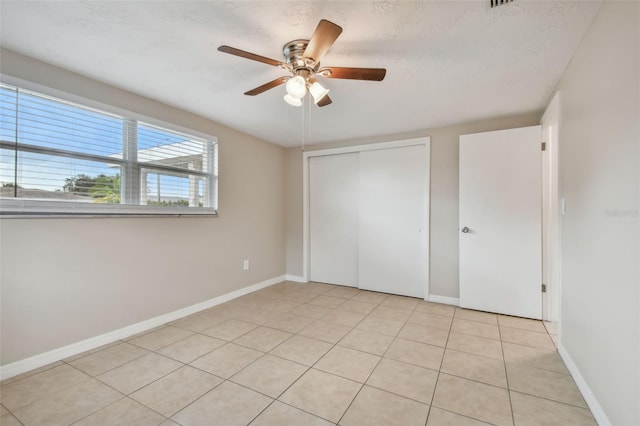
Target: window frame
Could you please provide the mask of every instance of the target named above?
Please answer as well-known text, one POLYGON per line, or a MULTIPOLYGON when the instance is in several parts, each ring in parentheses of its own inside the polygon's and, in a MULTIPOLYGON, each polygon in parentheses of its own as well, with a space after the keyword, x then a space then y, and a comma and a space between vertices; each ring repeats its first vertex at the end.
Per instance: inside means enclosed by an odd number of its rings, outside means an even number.
MULTIPOLYGON (((178 125, 63 91, 2 74, 0 74, 0 82, 28 92, 77 105, 103 114, 115 116, 123 120, 123 153, 129 158, 117 159, 109 157, 109 162, 120 164, 122 177, 121 192, 124 203, 141 198, 139 177, 142 169, 152 170, 157 172, 178 173, 186 176, 193 175, 209 177, 209 183, 205 197, 210 198, 211 207, 160 206, 128 204, 106 204, 51 200, 31 200, 20 198, 0 198, 0 218, 61 217, 178 217, 186 216, 197 217, 218 217, 218 138, 212 135, 187 128, 178 125), (211 162, 211 173, 196 171, 192 172, 169 166, 160 166, 137 161, 137 134, 135 143, 129 143, 130 132, 137 132, 137 125, 151 126, 203 140, 209 143, 208 156, 211 162), (132 161, 130 155, 135 151, 132 161)), ((75 152, 43 147, 32 147, 28 144, 26 151, 47 154, 66 156, 76 159, 96 161, 105 161, 103 156, 79 152, 75 152)), ((16 143, 0 143, 2 149, 16 149, 16 143)))

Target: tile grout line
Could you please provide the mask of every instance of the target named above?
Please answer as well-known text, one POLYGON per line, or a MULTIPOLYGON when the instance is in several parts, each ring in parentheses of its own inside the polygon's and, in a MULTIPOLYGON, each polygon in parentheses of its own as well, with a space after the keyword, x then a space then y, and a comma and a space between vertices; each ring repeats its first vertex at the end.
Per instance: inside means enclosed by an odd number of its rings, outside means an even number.
MULTIPOLYGON (((77 387, 83 384, 92 380, 96 381, 100 384, 105 386, 120 394, 122 398, 117 399, 114 403, 122 399, 128 397, 125 394, 100 380, 86 372, 72 365, 64 363, 71 368, 77 371, 83 375, 88 377, 89 379, 79 383, 73 384, 68 386, 63 389, 59 390, 59 392, 63 392, 77 387)), ((30 406, 37 403, 47 397, 55 396, 55 394, 50 394, 44 396, 29 403, 19 408, 14 411, 17 411, 30 406)), ((100 408, 91 412, 85 416, 73 422, 75 423, 91 415, 105 407, 100 407, 100 408)), ((15 413, 7 408, 7 411, 22 424, 24 424, 15 414, 15 413)), ((31 376, 24 378, 26 379, 33 376, 31 376)), ((42 372, 50 371, 48 370, 42 372)))
MULTIPOLYGON (((154 382, 179 369, 187 365, 181 361, 175 360, 162 354, 158 354, 154 351, 149 351, 149 353, 143 355, 137 358, 128 361, 118 366, 94 376, 89 376, 96 380, 97 380, 114 389, 118 390, 107 383, 100 379, 98 377, 130 364, 152 354, 157 355, 175 362, 182 364, 182 365, 174 369, 149 383, 142 386, 127 394, 124 393, 124 392, 117 390, 125 395, 131 394, 154 382)), ((78 367, 72 366, 76 368, 81 371, 78 367)))
MULTIPOLYGON (((246 386, 241 385, 237 383, 230 381, 229 378, 224 378, 201 369, 197 367, 191 366, 191 367, 203 372, 210 374, 223 380, 222 381, 186 405, 181 408, 170 416, 167 418, 174 422, 179 423, 173 419, 174 416, 191 406, 202 398, 216 389, 220 386, 229 381, 229 382, 246 388, 246 386)), ((255 392, 260 393, 252 389, 249 389, 255 392)), ((263 396, 265 394, 259 393, 263 396)), ((250 363, 251 364, 257 360, 256 360, 250 363)), ((263 357, 261 357, 257 359, 259 359, 263 357)))
MULTIPOLYGON (((124 341, 119 341, 122 342, 114 347, 119 345, 123 343, 133 346, 146 352, 141 355, 129 360, 122 363, 114 367, 101 372, 95 375, 89 373, 74 365, 73 364, 75 361, 86 358, 86 357, 79 358, 69 362, 63 361, 66 364, 88 375, 93 378, 95 378, 99 375, 105 374, 131 362, 135 361, 141 358, 155 352, 133 344, 129 344, 128 342, 124 341)), ((103 351, 99 351, 89 354, 88 356, 94 355, 99 353, 103 351)), ((111 349, 106 347, 104 350, 111 349)))
POLYGON ((4 380, 0 385, 0 389, 7 387, 42 373, 44 373, 53 369, 61 366, 67 364, 64 360, 59 360, 42 367, 38 368, 4 380), (19 377, 24 375, 27 374, 27 375, 23 377, 19 377))
POLYGON ((527 396, 538 399, 540 399, 551 402, 557 404, 563 405, 568 407, 580 409, 585 410, 591 413, 591 411, 588 407, 580 406, 561 401, 556 400, 545 397, 535 395, 521 391, 510 390, 510 393, 511 392, 527 396))
MULTIPOLYGON (((454 377, 473 382, 500 389, 509 391, 510 390, 501 387, 476 380, 463 377, 448 373, 445 373, 441 371, 443 360, 444 362, 444 356, 441 365, 440 370, 438 373, 438 381, 441 374, 445 374, 454 377)), ((453 411, 449 409, 445 409, 440 407, 435 407, 442 410, 447 411, 456 415, 468 418, 485 423, 488 421, 473 417, 453 411)), ((435 387, 434 389, 434 395, 433 395, 431 407, 433 407, 433 398, 435 398, 435 387)), ((473 355, 483 357, 483 358, 494 359, 494 358, 485 357, 480 355, 470 354, 473 355)), ((469 353, 463 351, 455 350, 451 349, 451 350, 465 353, 469 353)), ((455 307, 456 310, 465 308, 455 307)), ((455 331, 451 330, 449 334, 453 333, 455 331)), ((445 347, 445 355, 447 349, 445 347)), ((503 356, 503 364, 504 362, 504 354, 503 356)), ((437 388, 437 382, 436 385, 437 388)), ((431 414, 431 408, 430 411, 431 414)))
POLYGON ((105 406, 75 421, 68 426, 74 425, 83 420, 95 414, 100 411, 109 407, 125 399, 130 400, 139 405, 159 415, 164 419, 163 422, 170 419, 169 418, 153 409, 128 396, 123 394, 123 397, 117 400, 112 403, 105 406))
MULTIPOLYGON (((507 383, 509 395, 510 402, 512 410, 512 416, 514 419, 514 425, 515 423, 515 415, 513 411, 513 406, 511 402, 511 394, 512 392, 528 396, 535 398, 541 399, 566 406, 586 410, 592 415, 590 409, 580 406, 562 401, 555 400, 550 398, 537 395, 521 391, 512 390, 509 384, 507 371, 506 366, 506 358, 504 359, 505 369, 505 374, 507 377, 507 383)), ((568 376, 574 379, 569 373, 568 375, 563 373, 551 370, 539 368, 534 366, 524 366, 527 368, 544 371, 549 373, 553 373, 564 376, 568 376)), ((537 347, 522 345, 515 343, 509 342, 505 342, 512 344, 524 347, 532 348, 540 350, 544 350, 551 353, 558 352, 537 347)), ((503 359, 504 357, 504 347, 503 349, 503 359)))
MULTIPOLYGON (((317 322, 321 320, 325 316, 323 316, 319 318, 310 318, 314 320, 314 321, 306 327, 304 327, 297 333, 294 333, 285 340, 273 348, 269 352, 265 353, 259 358, 250 363, 246 366, 241 369, 229 378, 224 380, 244 387, 248 389, 266 396, 272 399, 272 401, 252 419, 247 425, 251 423, 271 406, 276 401, 287 405, 311 415, 318 418, 332 422, 329 420, 324 418, 308 412, 298 407, 289 404, 279 399, 286 392, 305 375, 308 371, 312 369, 315 364, 321 359, 332 349, 338 344, 336 343, 334 344, 315 361, 311 366, 307 366, 285 358, 270 353, 270 352, 295 336, 299 336, 311 338, 298 333, 317 322), (268 395, 266 395, 256 390, 230 380, 233 376, 239 373, 262 358, 267 354, 282 359, 304 366, 306 370, 288 386, 276 397, 274 398, 268 395)), ((308 301, 310 301, 324 294, 322 293, 317 295, 313 298, 308 301)), ((286 311, 286 313, 292 313, 292 310, 296 309, 297 307, 290 310, 286 311)), ((326 293, 332 290, 328 290, 326 293)), ((322 340, 316 339, 314 339, 320 341, 322 340)), ((298 314, 292 314, 295 315, 300 315, 298 314)), ((334 309, 330 309, 330 311, 334 309)))
MULTIPOLYGON (((367 384, 373 374, 380 364, 383 359, 394 359, 392 358, 384 358, 395 341, 402 340, 407 340, 415 343, 426 344, 430 346, 439 346, 409 338, 399 337, 405 327, 409 324, 415 324, 425 328, 430 326, 420 323, 410 322, 410 318, 414 313, 419 312, 450 319, 446 340, 444 344, 443 353, 437 373, 426 421, 428 422, 431 412, 440 375, 443 374, 442 369, 447 349, 448 343, 453 332, 453 324, 456 318, 462 320, 485 324, 489 323, 472 319, 456 317, 457 311, 463 308, 455 307, 451 317, 437 313, 418 311, 421 304, 420 300, 412 309, 407 309, 393 305, 384 305, 385 301, 389 300, 389 295, 380 292, 376 294, 385 294, 385 297, 376 303, 366 302, 361 303, 370 303, 375 306, 370 312, 366 314, 353 325, 349 325, 349 330, 334 343, 328 342, 312 337, 310 337, 298 334, 303 330, 312 325, 319 322, 326 322, 326 316, 333 311, 340 310, 340 306, 348 301, 353 300, 359 293, 359 289, 348 298, 338 297, 345 300, 341 304, 331 307, 313 304, 312 301, 332 291, 341 287, 333 286, 321 293, 309 292, 315 296, 304 302, 280 295, 280 299, 286 299, 296 303, 296 305, 284 311, 265 309, 265 315, 261 318, 254 316, 253 320, 246 321, 246 317, 237 317, 233 315, 226 317, 219 323, 212 325, 212 327, 233 319, 249 323, 256 326, 255 328, 246 332, 229 341, 220 338, 224 343, 189 362, 193 362, 230 343, 255 350, 255 348, 234 342, 249 333, 260 327, 263 327, 292 334, 270 350, 273 350, 288 341, 295 336, 301 336, 327 343, 331 345, 311 366, 307 366, 280 356, 259 350, 257 350, 263 354, 236 372, 228 378, 221 378, 222 381, 173 414, 173 416, 190 406, 201 398, 215 389, 222 384, 227 381, 272 399, 270 403, 252 419, 249 423, 253 422, 277 400, 281 403, 306 413, 317 418, 322 418, 322 417, 286 403, 278 399, 285 393, 306 374, 320 362, 326 355, 329 352, 337 347, 345 348, 380 357, 368 375, 364 382, 360 383, 360 388, 345 410, 338 422, 342 421, 358 396, 367 384), (402 323, 398 331, 391 336, 391 342, 384 351, 382 355, 340 345, 340 342, 350 333, 357 329, 358 325, 368 318, 376 317, 385 320, 384 316, 370 315, 381 306, 391 309, 398 309, 410 311, 409 315, 402 323), (252 388, 233 381, 232 377, 264 358, 267 354, 302 366, 306 369, 295 380, 275 398, 253 389, 252 388), (291 312, 304 304, 307 304, 330 310, 318 318, 308 318, 314 320, 307 326, 295 333, 272 326, 266 325, 270 322, 265 322, 264 319, 269 314, 285 314, 298 315, 291 312)), ((130 341, 121 339, 111 343, 101 350, 87 351, 87 354, 69 361, 61 360, 59 365, 51 365, 51 367, 3 385, 3 387, 25 380, 40 373, 44 373, 59 366, 67 365, 78 371, 84 375, 112 389, 122 396, 115 401, 88 414, 73 422, 78 422, 126 398, 135 402, 166 419, 171 419, 161 414, 128 396, 158 381, 184 367, 188 366, 197 370, 216 377, 216 375, 184 362, 158 352, 167 347, 180 342, 194 336, 199 335, 210 338, 217 338, 201 333, 205 330, 196 331, 171 324, 165 324, 143 333, 138 336, 132 336, 131 339, 144 336, 170 326, 177 329, 190 332, 191 334, 153 350, 148 349, 130 341), (130 364, 152 353, 170 359, 181 365, 152 381, 133 391, 128 394, 124 394, 96 377, 107 373, 125 365, 130 364), (145 351, 142 355, 113 368, 100 373, 94 376, 86 372, 71 364, 73 362, 91 355, 121 344, 126 343, 139 348, 145 351)), ((519 330, 525 332, 532 332, 542 334, 546 334, 551 341, 552 339, 548 329, 543 325, 545 331, 541 332, 507 325, 501 325, 498 316, 497 321, 498 332, 500 339, 502 358, 507 384, 507 391, 510 403, 512 422, 515 422, 515 414, 513 410, 513 404, 511 400, 511 392, 506 365, 504 346, 505 341, 502 338, 502 327, 519 330)), ((524 392, 520 392, 512 391, 519 394, 526 395, 570 407, 579 408, 590 412, 587 408, 547 398, 541 397, 524 392)), ((513 345, 552 352, 557 352, 557 348, 554 343, 555 350, 551 350, 512 342, 507 342, 513 345)), ((234 308, 241 310, 250 309, 257 303, 242 303, 234 308)), ((386 390, 371 386, 382 391, 422 404, 425 403, 386 390)), ((453 374, 452 376, 500 388, 500 386, 491 385, 477 380, 468 379, 453 374)), ((540 370, 562 374, 554 370, 540 369, 540 370)), ((336 374, 317 370, 338 377, 343 377, 336 374)), ((445 410, 465 417, 472 418, 449 410, 445 410)), ((479 337, 484 337, 472 334, 462 333, 463 334, 479 337)), ((344 310, 344 312, 356 313, 361 314, 358 312, 344 310)), ((5 409, 9 414, 14 415, 11 410, 5 409)), ((199 315, 209 311, 209 309, 197 314, 199 315)), ((473 354, 476 356, 492 359, 492 358, 473 354)), ((374 333, 373 331, 358 329, 367 332, 374 333)), ((79 384, 64 388, 70 389, 79 384)), ((353 379, 345 378, 356 383, 353 379)), ((426 368, 420 365, 416 365, 421 368, 426 368)), ((406 363, 409 365, 415 365, 411 363, 406 363)), ((406 361, 394 360, 400 362, 406 361)), ((432 371, 436 370, 426 369, 432 371)))
MULTIPOLYGON (((253 422, 257 416, 258 416, 263 412, 270 406, 271 406, 276 399, 275 399, 268 395, 262 393, 256 390, 230 380, 233 376, 239 373, 253 364, 264 357, 269 352, 265 352, 236 343, 234 341, 259 328, 260 327, 267 327, 263 324, 257 324, 246 321, 240 320, 234 317, 230 317, 222 321, 218 325, 228 321, 233 320, 244 322, 258 326, 242 334, 230 341, 226 340, 200 333, 196 333, 208 337, 215 338, 221 340, 225 342, 224 344, 200 356, 193 360, 189 364, 185 364, 185 365, 211 375, 215 377, 219 377, 222 381, 212 388, 207 391, 179 410, 171 415, 169 418, 173 421, 175 421, 171 418, 191 405, 200 399, 204 396, 220 386, 226 382, 229 382, 245 388, 265 396, 273 400, 260 412, 249 423, 253 422), (231 375, 230 377, 226 378, 218 376, 210 372, 197 367, 190 364, 197 360, 211 353, 220 348, 231 343, 253 350, 257 350, 258 352, 262 352, 262 355, 242 368, 231 375)), ((292 334, 292 335, 276 346, 276 347, 285 342, 296 334, 292 334)), ((283 330, 274 329, 278 331, 282 331, 283 330)), ((216 327, 216 325, 213 326, 208 328, 216 327)))
MULTIPOLYGON (((337 346, 340 341, 344 338, 344 336, 334 344, 332 344, 332 347, 324 353, 324 355, 320 357, 313 365, 309 367, 302 365, 307 368, 307 370, 303 373, 290 385, 274 399, 271 396, 267 395, 243 385, 232 381, 231 378, 225 379, 219 384, 216 387, 223 383, 226 381, 237 384, 248 389, 266 396, 267 397, 272 398, 272 402, 253 419, 250 421, 253 421, 263 412, 277 400, 282 403, 284 403, 285 402, 279 400, 278 398, 283 394, 307 372, 311 369, 331 350, 337 346)), ((238 371, 233 375, 237 374, 257 361, 265 356, 268 353, 263 353, 263 355, 259 358, 249 364, 238 371)), ((351 326, 351 329, 345 335, 354 330, 360 322, 361 322, 369 316, 373 310, 370 313, 365 316, 362 320, 358 321, 355 325, 351 326)), ((380 356, 376 354, 371 354, 373 355, 381 357, 378 361, 378 362, 367 378, 368 381, 368 379, 382 359, 384 355, 380 356)), ((403 325, 397 333, 396 333, 394 337, 393 335, 394 341, 397 336, 402 328, 408 323, 408 318, 407 316, 407 320, 404 321, 403 325)), ((276 347, 284 343, 295 335, 298 335, 296 334, 298 333, 294 334, 278 345, 276 347)), ((379 303, 376 303, 377 306, 389 306, 387 305, 382 305, 382 304, 386 298, 379 303)), ((315 319, 314 323, 319 321, 323 319, 325 317, 322 317, 315 319)), ((418 302, 411 312, 415 312, 417 307, 419 304, 418 302)), ((345 299, 346 301, 350 300, 357 295, 353 295, 350 299, 345 299)), ((366 383, 366 380, 362 385, 360 389, 362 389, 366 383)), ((392 306, 391 307, 391 308, 398 309, 403 309, 392 306)), ((398 395, 392 392, 389 392, 400 397, 403 397, 400 395, 398 395)), ((319 416, 312 414, 314 413, 308 413, 311 415, 317 417, 319 416)), ((346 378, 344 378, 348 380, 353 381, 352 379, 346 378)), ((385 350, 385 354, 387 352, 388 348, 385 350)), ((341 377, 343 376, 336 375, 334 376, 341 377)), ((368 353, 364 351, 363 351, 359 351, 361 352, 368 353)), ((295 362, 295 361, 288 360, 288 361, 295 362)), ((419 401, 415 402, 421 403, 423 403, 419 401)), ((297 407, 293 408, 299 409, 301 409, 297 407)), ((277 355, 273 355, 271 356, 276 356, 277 358, 277 355)), ((281 358, 285 360, 287 359, 285 358, 281 358)), ((335 375, 332 373, 327 373, 330 374, 335 375)), ((348 409, 350 407, 347 407, 347 411, 348 409)), ((252 331, 254 330, 247 332, 248 333, 252 331)), ((303 365, 298 363, 296 364, 303 365)), ((334 309, 330 309, 330 311, 332 310, 334 309)), ((288 311, 289 313, 292 311, 288 311)), ((258 326, 262 326, 264 325, 260 325, 258 326)), ((275 329, 279 331, 281 330, 275 329)), ((232 342, 228 342, 226 343, 230 343, 232 342)), ((320 370, 318 371, 322 371, 324 370, 320 370)), ((410 399, 412 398, 408 398, 406 399, 410 399)), ((312 298, 310 301, 313 300, 312 298)), ((358 383, 357 381, 354 382, 358 383)), ((183 409, 186 408, 185 406, 183 409)), ((294 309, 296 308, 291 308, 294 309)), ((353 311, 348 311, 351 312, 353 311)), ((238 337, 239 338, 242 336, 238 337)), ((319 339, 314 339, 317 340, 319 339)), ((325 342, 328 343, 330 342, 325 342)), ((255 348, 250 348, 253 349, 255 348)), ((355 401, 355 396, 354 399, 355 401)), ((305 410, 300 410, 303 411, 305 410)), ((174 415, 176 414, 175 412, 174 415)), ((318 417, 321 418, 323 417, 318 417)))
MULTIPOLYGON (((68 362, 64 360, 59 361, 63 364, 57 365, 52 365, 52 367, 25 377, 21 379, 8 383, 7 386, 20 381, 48 371, 59 366, 66 365, 77 371, 83 375, 113 390, 122 396, 111 404, 100 408, 73 422, 75 423, 113 404, 125 398, 132 399, 127 395, 134 393, 143 388, 157 381, 183 367, 188 365, 178 360, 175 360, 162 354, 158 354, 156 351, 186 338, 197 333, 195 333, 189 330, 192 334, 176 341, 163 346, 155 350, 151 350, 137 345, 121 339, 108 345, 108 346, 101 350, 95 351, 88 351, 87 355, 72 360, 68 362), (131 363, 153 353, 181 364, 183 364, 149 383, 146 384, 141 387, 136 389, 128 394, 126 394, 97 378, 97 376, 105 374, 118 368, 131 363), (71 363, 78 360, 118 345, 123 343, 126 343, 139 348, 145 351, 142 355, 115 367, 95 375, 90 374, 82 370, 71 363), (113 344, 117 342, 121 343, 113 344)), ((166 326, 161 326, 153 329, 136 337, 141 337, 164 328, 166 326)), ((82 384, 81 383, 65 387, 65 390, 71 389, 82 384)), ((21 423, 22 423, 13 413, 12 411, 7 408, 8 413, 17 419, 21 423)), ((25 405, 25 407, 33 404, 42 399, 42 398, 25 405)), ((153 409, 143 404, 141 405, 155 412, 153 409)), ((223 379, 224 380, 209 391, 214 389, 227 379, 223 379)), ((166 417, 160 413, 157 413, 166 419, 166 417)), ((132 336, 131 339, 136 338, 132 336)))
POLYGON ((509 405, 511 413, 512 424, 515 425, 515 415, 511 395, 511 391, 509 382, 509 378, 504 351, 504 348, 502 338, 502 333, 499 325, 498 327, 498 331, 500 338, 500 342, 501 350, 503 361, 503 366, 505 374, 505 378, 507 386, 507 395, 509 399, 509 405))
MULTIPOLYGON (((97 409, 91 412, 77 420, 71 423, 72 424, 79 422, 85 418, 90 416, 106 407, 111 405, 127 397, 127 395, 107 384, 79 369, 71 365, 69 366, 88 376, 92 379, 97 381, 101 384, 113 390, 122 396, 112 403, 105 406, 97 409)), ((69 387, 64 390, 68 390, 79 386, 84 383, 79 383, 69 387)), ((31 405, 37 402, 36 400, 32 403, 27 405, 31 405)))
POLYGON ((19 417, 16 417, 13 411, 8 409, 4 404, 0 404, 7 412, 1 416, 0 415, 0 420, 3 416, 8 415, 12 416, 19 424, 24 426, 24 423, 17 418, 19 417))
MULTIPOLYGON (((373 312, 377 308, 374 308, 359 321, 341 338, 324 354, 319 358, 314 363, 309 369, 313 368, 324 356, 337 346, 340 341, 353 330, 373 312)), ((355 396, 354 396, 337 422, 334 423, 333 421, 326 419, 332 423, 339 424, 342 419, 351 406, 353 402, 357 397, 364 386, 364 383, 362 383, 358 391, 355 396)), ((358 382, 350 379, 344 378, 345 379, 350 380, 358 384, 358 382)), ((358 294, 357 294, 346 300, 350 300, 358 294)), ((379 307, 381 302, 376 304, 379 307)), ((331 373, 323 372, 327 374, 333 374, 331 373)), ((386 300, 386 296, 383 300, 382 301, 386 300)), ((342 377, 340 376, 336 375, 338 377, 342 377)), ((317 371, 323 371, 319 370, 317 371)))
MULTIPOLYGON (((75 368, 79 371, 84 373, 88 375, 95 380, 121 394, 123 397, 106 406, 99 409, 78 420, 73 423, 76 423, 87 417, 94 414, 99 411, 125 398, 129 399, 154 412, 162 416, 163 418, 168 419, 170 418, 158 412, 153 408, 146 405, 130 397, 130 395, 156 382, 182 368, 189 365, 177 360, 173 360, 182 364, 182 365, 173 370, 142 386, 127 394, 115 388, 109 384, 104 382, 96 377, 83 372, 83 371, 76 367, 71 365, 71 367, 75 368)), ((122 366, 142 358, 140 357, 121 365, 122 366)), ((155 353, 153 350, 149 353, 155 353)), ((116 368, 107 371, 112 371, 116 368)), ((105 375, 106 373, 100 373, 105 375)))
MULTIPOLYGON (((508 385, 507 388, 487 383, 481 381, 460 376, 454 374, 446 373, 449 375, 462 379, 485 385, 501 389, 507 390, 508 393, 509 391, 508 385)), ((417 323, 411 323, 408 318, 403 324, 399 332, 394 336, 392 336, 394 340, 399 339, 408 340, 419 343, 425 344, 424 342, 416 341, 411 339, 398 337, 401 330, 407 324, 416 324, 422 326, 429 327, 425 325, 417 323)), ((375 386, 369 385, 365 381, 364 385, 370 386, 388 393, 420 403, 424 403, 408 397, 401 395, 395 393, 384 389, 379 388, 375 386)), ((381 358, 376 366, 377 367, 388 350, 388 347, 382 356, 371 352, 363 351, 358 349, 348 348, 359 351, 365 353, 377 356, 381 356, 381 358)), ((495 358, 487 357, 483 355, 472 354, 464 351, 450 349, 453 351, 465 353, 484 358, 488 359, 495 360, 495 358)), ((499 341, 501 342, 502 360, 504 365, 504 352, 502 348, 502 339, 489 339, 487 340, 499 341)), ((547 398, 541 398, 546 399, 550 401, 559 403, 573 407, 584 408, 570 404, 567 404, 559 401, 555 401, 547 398)), ((425 367, 403 361, 396 360, 392 358, 387 358, 392 360, 405 363, 422 368, 426 368, 425 367)), ((334 375, 338 377, 341 377, 345 379, 353 381, 352 379, 338 375, 333 373, 329 373, 323 370, 319 370, 326 373, 334 375)), ((450 334, 454 331, 450 325, 447 338, 447 344, 450 334)), ((444 318, 449 318, 453 321, 455 319, 455 315, 452 317, 441 316, 444 318)), ((416 310, 419 302, 411 312, 422 312, 416 310)), ((478 321, 474 321, 486 325, 493 325, 488 323, 478 321)), ((515 343, 511 343, 518 346, 529 347, 531 346, 522 345, 515 343)), ((452 412, 456 414, 464 416, 464 417, 473 418, 473 417, 466 416, 459 413, 452 412)), ((475 335, 463 333, 463 334, 472 336, 477 337, 483 337, 475 335)), ((331 347, 339 346, 339 343, 342 339, 335 344, 331 347)), ((535 397, 539 397, 538 396, 525 393, 523 394, 535 397)), ((382 305, 382 301, 376 305, 381 306, 389 306, 387 305, 382 305)), ((364 317, 360 322, 365 320, 370 314, 364 317)), ((352 332, 357 326, 357 325, 352 327, 352 332)), ((545 350, 540 348, 532 347, 536 349, 545 350)), ((441 370, 437 370, 438 374, 440 374, 441 370)), ((530 330, 519 329, 519 330, 530 331, 530 330)), ((499 326, 497 323, 496 326, 499 330, 499 326)), ((439 346, 437 345, 433 345, 425 343, 432 346, 439 346)), ((445 351, 447 350, 445 342, 445 348, 444 346, 445 351)), ((435 371, 435 370, 427 368, 428 370, 435 371)), ((392 307, 398 309, 404 309, 402 308, 392 307)), ((445 410, 445 411, 453 412, 449 410, 445 410)), ((370 377, 373 372, 373 369, 372 372, 369 376, 370 377)), ((544 370, 548 371, 555 372, 550 370, 544 370)), ((441 359, 441 366, 443 362, 441 359)), ((316 363, 322 358, 321 357, 316 363)), ((480 420, 479 418, 475 420, 480 420)), ((505 375, 506 377, 506 370, 505 375)), ((434 389, 435 392, 435 386, 434 389)), ((433 401, 433 395, 432 398, 433 401)))
MULTIPOLYGON (((364 388, 371 376, 384 358, 389 349, 397 338, 398 335, 407 323, 409 318, 412 315, 410 314, 399 329, 397 333, 393 336, 393 340, 387 348, 379 358, 375 367, 371 371, 364 382, 362 384, 360 388, 345 410, 340 418, 337 423, 338 424, 341 422, 357 398, 364 388)), ((418 302, 411 311, 412 314, 416 309, 420 302, 418 302)), ((369 316, 373 310, 363 319, 363 320, 369 316)), ((377 305, 381 306, 382 302, 377 305)), ((387 299, 385 298, 383 301, 387 299)), ((428 412, 427 415, 428 418, 428 412)))
POLYGON ((436 381, 434 385, 433 391, 431 399, 429 406, 429 410, 427 418, 424 425, 426 425, 428 421, 431 414, 431 411, 433 407, 433 401, 434 401, 437 388, 442 368, 442 364, 443 364, 447 349, 449 339, 452 332, 453 324, 455 317, 455 313, 458 308, 454 307, 454 312, 449 329, 447 335, 447 339, 446 339, 442 358, 440 364, 440 366, 437 372, 436 381))
MULTIPOLYGON (((366 316, 359 321, 353 326, 352 326, 350 330, 335 343, 326 342, 319 339, 314 339, 333 345, 325 352, 310 366, 308 366, 307 370, 302 374, 283 391, 274 401, 276 400, 280 402, 320 418, 329 422, 335 424, 339 423, 339 421, 335 423, 332 421, 323 417, 308 412, 299 407, 296 407, 283 401, 279 399, 285 393, 306 374, 328 353, 334 348, 335 348, 340 341, 362 321, 366 318, 366 316)), ((318 318, 308 326, 299 331, 300 332, 321 320, 318 318)), ((349 298, 345 299, 345 302, 351 300, 357 293, 349 298)), ((298 331, 297 335, 308 338, 313 339, 313 338, 306 336, 300 335, 298 331)), ((331 374, 332 373, 327 373, 323 371, 323 372, 327 374, 331 374)), ((354 381, 350 379, 346 380, 354 381)), ((342 377, 337 375, 336 375, 338 377, 342 377)), ((316 370, 321 371, 323 370, 316 370)))
MULTIPOLYGON (((352 331, 366 318, 367 318, 368 314, 364 316, 364 317, 351 327, 351 329, 335 343, 332 343, 324 341, 319 339, 315 339, 316 340, 331 344, 332 346, 317 359, 312 365, 307 367, 307 370, 303 373, 294 381, 279 395, 278 396, 274 401, 279 401, 279 402, 290 406, 305 412, 314 416, 330 422, 330 423, 334 423, 332 421, 323 417, 318 416, 312 413, 308 413, 308 412, 298 407, 293 406, 285 402, 280 400, 279 398, 283 395, 308 372, 323 358, 333 349, 334 349, 343 338, 352 331)), ((297 333, 294 335, 305 337, 310 339, 314 339, 312 337, 305 336, 300 334, 299 333, 324 318, 324 316, 320 317, 322 318, 318 318, 313 322, 306 327, 305 327, 297 333)), ((357 293, 352 296, 344 300, 346 301, 341 304, 343 304, 352 299, 357 295, 357 293)), ((340 377, 354 382, 359 383, 355 381, 341 376, 335 375, 336 377, 340 377)), ((332 309, 328 312, 326 313, 330 313, 333 310, 337 309, 339 305, 336 306, 336 307, 332 309)), ((322 370, 316 370, 328 374, 332 374, 322 370)), ((361 390, 364 385, 363 383, 360 388, 361 390)), ((338 421, 339 424, 342 417, 341 417, 338 421)), ((349 409, 349 407, 348 406, 345 412, 349 409)), ((360 391, 355 395, 357 396, 360 391)), ((325 293, 327 293, 332 290, 330 290, 325 293)), ((254 418, 252 421, 256 420, 254 418)), ((328 296, 326 297, 330 297, 332 296, 328 296)), ((380 304, 376 305, 380 306, 380 304)), ((349 311, 347 312, 351 312, 353 311, 349 311)), ((272 403, 270 405, 274 403, 272 401, 272 403)), ((284 343, 283 341, 281 344, 284 343)), ((383 301, 385 300, 384 298, 383 301)), ((357 313, 359 312, 354 312, 357 313)), ((285 359, 287 358, 282 358, 285 359)), ((355 401, 355 396, 354 399, 355 401)), ((350 403, 349 406, 351 405, 350 403)), ((344 416, 344 412, 343 415, 344 416)))

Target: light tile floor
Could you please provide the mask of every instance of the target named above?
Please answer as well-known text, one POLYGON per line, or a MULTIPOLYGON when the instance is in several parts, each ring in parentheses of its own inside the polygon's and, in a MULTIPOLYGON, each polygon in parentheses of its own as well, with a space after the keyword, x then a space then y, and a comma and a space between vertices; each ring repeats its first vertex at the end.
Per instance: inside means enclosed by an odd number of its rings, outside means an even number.
POLYGON ((415 299, 317 283, 301 284, 284 282, 153 330, 70 358, 1 382, 0 425, 186 425, 276 425, 404 425, 596 425, 592 416, 555 347, 554 324, 457 308, 415 299))

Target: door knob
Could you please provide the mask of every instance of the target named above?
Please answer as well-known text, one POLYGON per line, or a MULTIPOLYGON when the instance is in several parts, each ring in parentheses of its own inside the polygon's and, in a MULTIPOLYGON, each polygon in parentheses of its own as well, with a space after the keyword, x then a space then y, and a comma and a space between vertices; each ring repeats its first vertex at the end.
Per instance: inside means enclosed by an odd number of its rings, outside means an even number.
POLYGON ((463 233, 469 233, 470 230, 468 230, 470 229, 466 226, 462 228, 461 231, 463 233))

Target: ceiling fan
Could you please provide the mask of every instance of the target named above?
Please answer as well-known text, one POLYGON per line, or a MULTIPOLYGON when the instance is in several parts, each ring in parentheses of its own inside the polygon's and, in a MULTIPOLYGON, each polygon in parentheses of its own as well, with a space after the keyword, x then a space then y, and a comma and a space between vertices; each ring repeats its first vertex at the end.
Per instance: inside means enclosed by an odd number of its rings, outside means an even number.
POLYGON ((275 66, 282 68, 290 72, 291 76, 282 76, 244 93, 246 95, 255 96, 285 83, 287 93, 284 97, 285 101, 294 106, 302 106, 302 100, 308 91, 312 96, 316 104, 321 107, 333 103, 328 95, 328 90, 321 85, 317 77, 377 81, 383 81, 387 69, 379 68, 320 67, 320 61, 342 32, 341 27, 329 21, 321 19, 310 40, 298 39, 286 43, 283 48, 284 62, 265 57, 225 45, 219 47, 218 51, 275 66))

